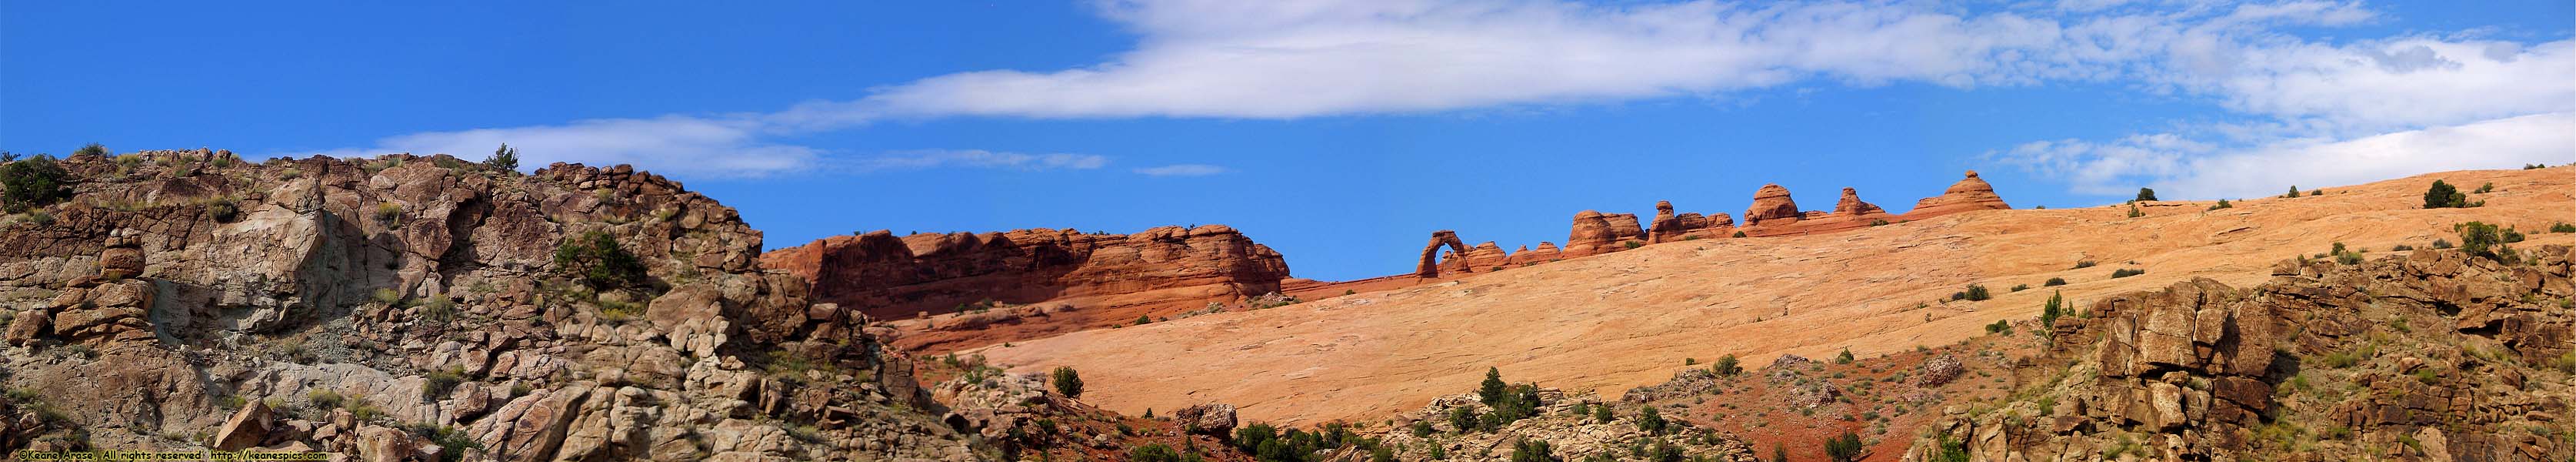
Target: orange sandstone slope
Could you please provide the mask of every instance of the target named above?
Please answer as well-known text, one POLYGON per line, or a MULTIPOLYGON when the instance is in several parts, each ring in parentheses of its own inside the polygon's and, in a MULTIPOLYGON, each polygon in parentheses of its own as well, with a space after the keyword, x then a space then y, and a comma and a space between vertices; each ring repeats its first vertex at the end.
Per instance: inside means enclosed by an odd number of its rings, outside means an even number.
MULTIPOLYGON (((1238 405, 1247 419, 1291 423, 1373 419, 1420 406, 1435 396, 1473 388, 1487 366, 1498 366, 1507 379, 1616 397, 1627 388, 1664 381, 1690 357, 1705 361, 1730 353, 1761 365, 1782 353, 1823 358, 1843 349, 1865 356, 1962 341, 1996 320, 2034 318, 2051 291, 2063 290, 2071 306, 2084 306, 2097 296, 2162 287, 2197 275, 2240 286, 2265 280, 2274 261, 2326 252, 2334 242, 2382 254, 2395 245, 2427 246, 2436 239, 2457 240, 2452 223, 2480 220, 2538 233, 2557 221, 2576 222, 2576 167, 2534 170, 2447 172, 2334 189, 2321 197, 2235 199, 2232 208, 2209 210, 2213 202, 2171 201, 2140 204, 2144 217, 2130 218, 2127 204, 2070 209, 1977 211, 1834 234, 1676 243, 1487 273, 1435 284, 1342 296, 1271 309, 1198 316, 1142 326, 1092 330, 974 350, 1019 373, 1073 365, 1091 386, 1085 400, 1128 414, 1214 401, 1238 405), (2495 191, 2472 195, 2484 208, 2420 210, 2421 194, 2437 178, 2469 190, 2492 181, 2495 191), (1970 284, 1982 284, 1995 295, 1987 301, 1943 301, 1970 284), (2142 268, 2146 274, 2114 280, 2113 271, 2142 268), (2042 287, 2053 276, 2069 281, 2062 287, 2042 287)), ((2532 234, 2528 244, 2576 243, 2576 234, 2532 234)))

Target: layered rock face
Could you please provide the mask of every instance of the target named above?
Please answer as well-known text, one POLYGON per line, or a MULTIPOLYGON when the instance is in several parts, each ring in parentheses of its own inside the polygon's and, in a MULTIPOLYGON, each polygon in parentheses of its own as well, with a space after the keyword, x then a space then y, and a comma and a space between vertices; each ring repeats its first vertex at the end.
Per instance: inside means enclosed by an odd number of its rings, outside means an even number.
POLYGON ((882 354, 864 319, 829 304, 810 304, 801 279, 754 265, 762 237, 728 208, 666 179, 627 168, 555 164, 525 176, 441 156, 396 155, 367 160, 279 159, 253 165, 225 152, 198 150, 65 158, 73 198, 0 221, 0 304, 9 311, 0 411, 33 409, 40 418, 0 424, 3 450, 255 448, 326 451, 364 460, 885 459, 978 460, 992 457, 935 419, 904 358, 882 354), (559 242, 595 233, 642 265, 641 282, 593 288, 556 260, 559 242), (202 441, 166 436, 204 434, 202 441))
POLYGON ((1014 304, 1046 303, 1087 308, 1228 301, 1277 291, 1288 270, 1280 254, 1221 224, 1192 228, 1160 227, 1129 235, 1083 233, 1068 229, 1031 229, 994 233, 917 234, 900 238, 882 230, 859 236, 837 236, 761 255, 762 266, 785 271, 812 283, 814 297, 878 317, 904 317, 955 311, 961 306, 991 302, 1014 304))
POLYGON ((1912 220, 1968 211, 2012 208, 1993 191, 1990 184, 1979 178, 1977 172, 1970 170, 1965 173, 1965 178, 1949 187, 1939 196, 1922 199, 1901 219, 1912 220))
POLYGON ((1657 201, 1657 215, 1649 232, 1649 243, 1658 243, 1715 237, 1726 237, 1734 227, 1733 218, 1729 215, 1721 212, 1709 215, 1687 212, 1675 214, 1670 201, 1657 201))
POLYGON ((2120 295, 2094 303, 2083 315, 2057 319, 2049 351, 2014 368, 2014 388, 2032 391, 1983 413, 1952 412, 1918 440, 1906 460, 1937 461, 1942 452, 1964 453, 1974 460, 2043 460, 2135 457, 2150 460, 2561 460, 2576 456, 2576 445, 2547 435, 2576 434, 2576 424, 2562 418, 2576 392, 2569 379, 2576 356, 2575 265, 2566 246, 2551 246, 2521 253, 2512 265, 2447 250, 2427 250, 2349 265, 2328 261, 2282 263, 2270 283, 2243 291, 2204 279, 2182 282, 2161 291, 2120 295))

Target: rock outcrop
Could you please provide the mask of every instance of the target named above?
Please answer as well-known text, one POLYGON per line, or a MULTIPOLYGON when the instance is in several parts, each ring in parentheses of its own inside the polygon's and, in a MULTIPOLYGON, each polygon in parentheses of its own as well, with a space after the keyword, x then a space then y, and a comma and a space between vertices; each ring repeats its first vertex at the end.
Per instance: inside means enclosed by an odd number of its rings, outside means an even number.
POLYGON ((1777 223, 1781 220, 1795 221, 1803 216, 1786 188, 1776 184, 1766 184, 1757 189, 1752 204, 1744 214, 1744 226, 1749 227, 1759 226, 1770 223, 1777 223))
POLYGON ((1675 213, 1670 201, 1657 201, 1657 216, 1652 223, 1649 233, 1648 243, 1659 243, 1727 236, 1732 232, 1734 225, 1732 217, 1724 212, 1706 216, 1692 212, 1675 213))
POLYGON ((1977 172, 1972 170, 1965 172, 1965 178, 1946 189, 1942 195, 1919 200, 1901 219, 1906 220, 1916 220, 1961 212, 2011 208, 1993 190, 1991 185, 1979 178, 1977 172))
POLYGON ((761 266, 790 273, 812 283, 814 298, 873 316, 895 318, 956 311, 968 305, 985 303, 1070 305, 1086 309, 1143 305, 1193 306, 1213 301, 1229 301, 1277 291, 1289 271, 1280 254, 1225 225, 1203 225, 1192 228, 1160 227, 1129 235, 1084 233, 1068 229, 1031 229, 992 233, 917 234, 899 237, 885 231, 822 239, 805 245, 762 254, 761 266))
POLYGON ((1645 234, 1633 214, 1608 214, 1591 210, 1578 212, 1573 218, 1568 243, 1561 251, 1561 259, 1615 252, 1645 243, 1645 234))
POLYGON ((2240 290, 2204 278, 2181 282, 2162 290, 2116 296, 2096 302, 2083 315, 2060 318, 2049 328, 2050 350, 2013 368, 2014 388, 2032 391, 1978 413, 1953 409, 1923 435, 1905 461, 1940 460, 1941 453, 1964 454, 1975 460, 2055 460, 2062 457, 2163 460, 2560 460, 2576 456, 2576 445, 2547 435, 2576 434, 2576 424, 2560 419, 2576 390, 2567 380, 2576 350, 2576 314, 2567 301, 2576 298, 2576 265, 2565 245, 2523 252, 2515 265, 2469 256, 2457 250, 2417 250, 2403 256, 2346 264, 2330 261, 2285 262, 2273 269, 2273 282, 2240 290))
MULTIPOLYGON (((1479 395, 1471 393, 1441 396, 1422 408, 1402 413, 1374 435, 1396 460, 1543 460, 1515 458, 1516 446, 1524 440, 1546 444, 1554 460, 1698 460, 1737 462, 1758 462, 1753 447, 1732 436, 1700 428, 1678 418, 1655 417, 1658 429, 1646 430, 1644 406, 1604 401, 1592 396, 1570 396, 1557 389, 1535 388, 1528 394, 1537 398, 1533 415, 1505 424, 1488 425, 1478 419, 1493 420, 1497 408, 1479 401, 1479 395), (1462 414, 1470 417, 1468 427, 1461 427, 1453 416, 1462 414)), ((1365 451, 1350 451, 1349 456, 1329 460, 1358 462, 1367 460, 1365 451)))
POLYGON ((921 410, 930 407, 903 357, 885 353, 860 316, 808 300, 803 280, 754 265, 762 239, 730 209, 669 180, 629 168, 554 164, 525 175, 440 156, 389 155, 372 159, 277 159, 254 164, 215 150, 74 156, 63 161, 74 196, 36 211, 44 218, 0 220, 0 305, 14 313, 0 361, 10 393, 0 397, 0 416, 31 408, 39 418, 0 423, 0 449, 186 450, 246 447, 272 451, 322 451, 357 460, 671 460, 850 459, 987 460, 996 457, 921 410), (637 274, 576 273, 558 256, 559 242, 601 242, 638 264, 637 274))

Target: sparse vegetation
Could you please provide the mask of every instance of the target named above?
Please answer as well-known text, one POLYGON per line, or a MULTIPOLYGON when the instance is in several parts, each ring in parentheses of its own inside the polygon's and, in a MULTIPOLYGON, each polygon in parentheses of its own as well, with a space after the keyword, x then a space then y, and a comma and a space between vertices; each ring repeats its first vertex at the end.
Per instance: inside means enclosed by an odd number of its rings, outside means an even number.
POLYGON ((615 238, 604 232, 590 231, 563 241, 554 254, 553 261, 557 271, 577 279, 584 285, 601 290, 641 286, 645 281, 645 267, 639 258, 623 249, 615 238))
POLYGON ((2484 201, 2471 203, 2467 199, 2467 195, 2458 191, 2455 187, 2441 180, 2436 180, 2428 189, 2424 196, 2423 208, 2429 209, 2442 208, 2464 208, 2482 206, 2484 201))
POLYGON ((2052 277, 2043 283, 2044 287, 2062 286, 2068 283, 2061 277, 2052 277))
POLYGON ((1712 372, 1720 376, 1733 376, 1739 374, 1743 371, 1736 356, 1732 354, 1728 354, 1721 357, 1714 362, 1712 366, 1712 372))
POLYGON ((2281 197, 2285 198, 2294 198, 2301 197, 2301 193, 2297 186, 2293 185, 2289 187, 2288 193, 2281 197))
POLYGON ((2073 269, 2081 269, 2096 266, 2096 262, 2092 260, 2082 260, 2074 264, 2073 269))
POLYGON ((2141 187, 2133 201, 2158 201, 2155 191, 2150 188, 2141 187))
POLYGON ((493 154, 482 162, 485 166, 513 173, 519 167, 518 150, 503 143, 493 154))
POLYGON ((2492 182, 2488 182, 2483 184, 2471 193, 2482 194, 2491 192, 2496 188, 2492 182))
POLYGON ((2572 224, 2563 222, 2558 222, 2549 227, 2549 233, 2576 233, 2576 224, 2572 224))
POLYGON ((1985 326, 1985 332, 1992 334, 1996 334, 2010 336, 2013 332, 2008 320, 1998 320, 1995 322, 1985 326))
POLYGON ((64 181, 68 173, 52 156, 40 154, 27 159, 14 161, 0 166, 0 199, 4 199, 6 210, 12 214, 44 206, 69 196, 71 191, 64 181))
POLYGON ((1989 290, 1980 284, 1971 284, 1963 291, 1954 293, 1951 297, 1952 300, 1983 301, 1992 298, 1989 290))
POLYGON ((1084 384, 1077 371, 1069 366, 1059 366, 1050 372, 1050 384, 1060 394, 1069 398, 1079 398, 1083 393, 1084 384))
MULTIPOLYGON (((2474 221, 2455 225, 2455 231, 2459 232, 2462 239, 2460 249, 2469 255, 2509 264, 2518 262, 2518 257, 2515 251, 2505 244, 2512 241, 2518 241, 2519 233, 2514 233, 2515 239, 2508 239, 2506 234, 2511 232, 2483 222, 2474 221)), ((2442 244, 2437 241, 2437 249, 2442 244)))
POLYGON ((463 371, 462 367, 452 367, 447 369, 431 371, 425 375, 422 387, 423 398, 429 402, 445 399, 456 386, 464 381, 463 371))
POLYGON ((1845 430, 1840 436, 1828 439, 1824 449, 1830 459, 1836 462, 1852 462, 1857 460, 1864 448, 1857 434, 1849 430, 1845 430))
POLYGON ((2010 292, 2018 292, 2027 290, 2031 287, 2027 284, 2017 284, 2009 288, 2010 292))
POLYGON ((2114 279, 2128 277, 2137 275, 2146 274, 2146 270, 2140 269, 2122 268, 2114 271, 2110 277, 2114 279))
POLYGON ((1855 360, 1854 356, 1847 347, 1839 352, 1833 359, 1833 363, 1838 365, 1849 364, 1855 360))
POLYGON ((2229 200, 2225 199, 2220 199, 2217 203, 2211 206, 2208 210, 2214 210, 2232 208, 2233 206, 2229 200))
POLYGON ((1737 238, 1743 238, 1748 236, 1744 232, 1739 231, 1732 234, 1732 237, 1737 238))
POLYGON ((2143 212, 2133 203, 2128 206, 2130 207, 2125 217, 2132 218, 2138 218, 2144 216, 2143 212))

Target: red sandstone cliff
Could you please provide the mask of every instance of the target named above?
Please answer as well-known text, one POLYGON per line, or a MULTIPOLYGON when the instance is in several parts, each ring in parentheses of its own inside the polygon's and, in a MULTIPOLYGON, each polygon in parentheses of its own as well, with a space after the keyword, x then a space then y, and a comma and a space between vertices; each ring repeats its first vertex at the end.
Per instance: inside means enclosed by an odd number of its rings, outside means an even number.
POLYGON ((767 268, 787 271, 811 282, 813 297, 882 318, 911 317, 923 312, 942 313, 985 300, 1014 304, 1049 303, 1089 308, 1227 301, 1276 291, 1289 272, 1280 254, 1221 224, 1192 228, 1160 227, 1129 235, 1079 233, 1075 230, 1031 229, 994 233, 916 234, 899 238, 883 230, 860 236, 837 236, 763 254, 760 262, 767 268))

